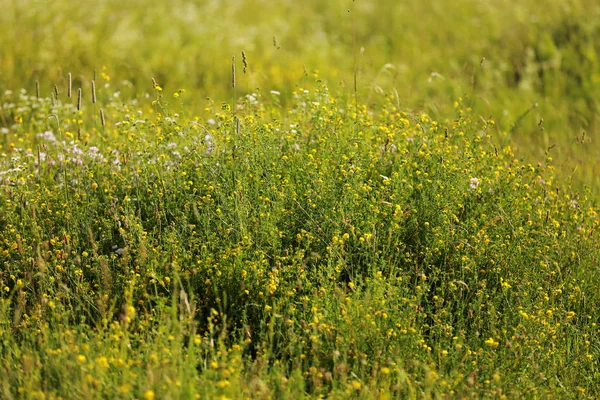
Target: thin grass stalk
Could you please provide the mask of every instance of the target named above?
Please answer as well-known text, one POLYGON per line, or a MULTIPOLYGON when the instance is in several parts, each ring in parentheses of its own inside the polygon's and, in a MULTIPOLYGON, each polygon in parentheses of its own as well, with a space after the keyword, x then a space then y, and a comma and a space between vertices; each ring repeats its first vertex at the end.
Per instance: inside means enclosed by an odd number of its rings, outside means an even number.
MULTIPOLYGON (((92 96, 93 116, 94 124, 94 128, 97 128, 97 123, 96 104, 97 100, 96 93, 96 87, 95 80, 94 78, 91 82, 92 96)), ((95 72, 94 70, 94 74, 95 76, 95 72)))
POLYGON ((357 54, 356 33, 356 19, 354 13, 355 8, 354 7, 354 0, 353 0, 352 19, 352 24, 353 46, 353 87, 354 91, 355 111, 356 115, 355 120, 355 131, 359 130, 357 125, 358 119, 358 102, 357 79, 357 66, 358 58, 357 54))
POLYGON ((236 103, 236 75, 235 60, 235 56, 232 56, 231 72, 232 80, 233 102, 232 100, 233 106, 233 112, 234 118, 235 120, 237 104, 236 103))

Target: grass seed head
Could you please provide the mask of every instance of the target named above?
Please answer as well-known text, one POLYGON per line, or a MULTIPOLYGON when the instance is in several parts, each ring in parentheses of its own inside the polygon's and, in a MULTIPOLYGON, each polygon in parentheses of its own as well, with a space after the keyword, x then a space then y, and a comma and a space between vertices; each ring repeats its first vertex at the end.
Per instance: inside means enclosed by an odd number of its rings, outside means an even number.
POLYGON ((235 88, 236 86, 236 78, 235 61, 235 56, 232 56, 232 87, 235 88))
POLYGON ((77 107, 77 111, 79 111, 81 110, 82 100, 82 89, 80 88, 79 87, 78 92, 77 107))
POLYGON ((242 50, 241 54, 242 54, 243 72, 244 73, 246 73, 248 65, 247 58, 245 51, 242 50))

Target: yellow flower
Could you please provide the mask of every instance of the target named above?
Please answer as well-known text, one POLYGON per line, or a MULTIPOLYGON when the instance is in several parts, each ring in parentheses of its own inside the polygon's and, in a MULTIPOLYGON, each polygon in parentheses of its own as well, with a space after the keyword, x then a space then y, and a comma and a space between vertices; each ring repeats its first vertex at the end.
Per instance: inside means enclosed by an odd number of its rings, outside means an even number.
POLYGON ((230 384, 231 383, 227 380, 221 380, 216 383, 216 386, 222 389, 227 388, 230 384))
POLYGON ((155 395, 153 391, 151 390, 146 390, 143 395, 144 399, 149 400, 153 400, 155 397, 155 395))
POLYGON ((108 368, 109 366, 108 360, 106 357, 102 356, 95 359, 97 365, 102 368, 108 368))

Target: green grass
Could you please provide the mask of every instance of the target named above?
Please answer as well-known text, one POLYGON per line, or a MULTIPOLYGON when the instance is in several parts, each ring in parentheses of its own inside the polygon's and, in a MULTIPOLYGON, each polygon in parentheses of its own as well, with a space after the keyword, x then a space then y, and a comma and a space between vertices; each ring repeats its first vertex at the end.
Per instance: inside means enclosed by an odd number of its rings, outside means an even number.
POLYGON ((598 6, 591 1, 553 2, 537 13, 534 2, 466 2, 351 3, 314 1, 301 6, 283 1, 261 7, 242 1, 223 6, 100 1, 96 6, 68 2, 4 4, 0 40, 10 44, 0 64, 0 398, 544 398, 596 398, 600 396, 599 239, 597 167, 598 45, 598 6), (236 88, 231 87, 231 55, 237 59, 236 88), (67 98, 66 73, 73 73, 73 98, 67 98), (358 68, 358 103, 354 103, 353 70, 358 68), (76 110, 78 88, 84 93, 81 110, 76 110), (92 103, 91 80, 95 77, 97 103, 92 103), (243 72, 241 49, 248 55, 248 70, 243 72), (35 95, 35 80, 40 81, 41 97, 35 95))

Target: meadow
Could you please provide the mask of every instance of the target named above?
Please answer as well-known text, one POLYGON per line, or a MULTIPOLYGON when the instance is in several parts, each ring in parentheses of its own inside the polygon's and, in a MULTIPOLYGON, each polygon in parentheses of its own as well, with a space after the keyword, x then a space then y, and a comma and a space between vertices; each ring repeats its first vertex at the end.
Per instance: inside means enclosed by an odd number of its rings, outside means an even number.
POLYGON ((600 296, 599 203, 600 5, 590 0, 548 1, 437 1, 176 1, 4 1, 0 1, 0 263, 0 399, 137 398, 144 399, 333 398, 600 398, 600 296))

